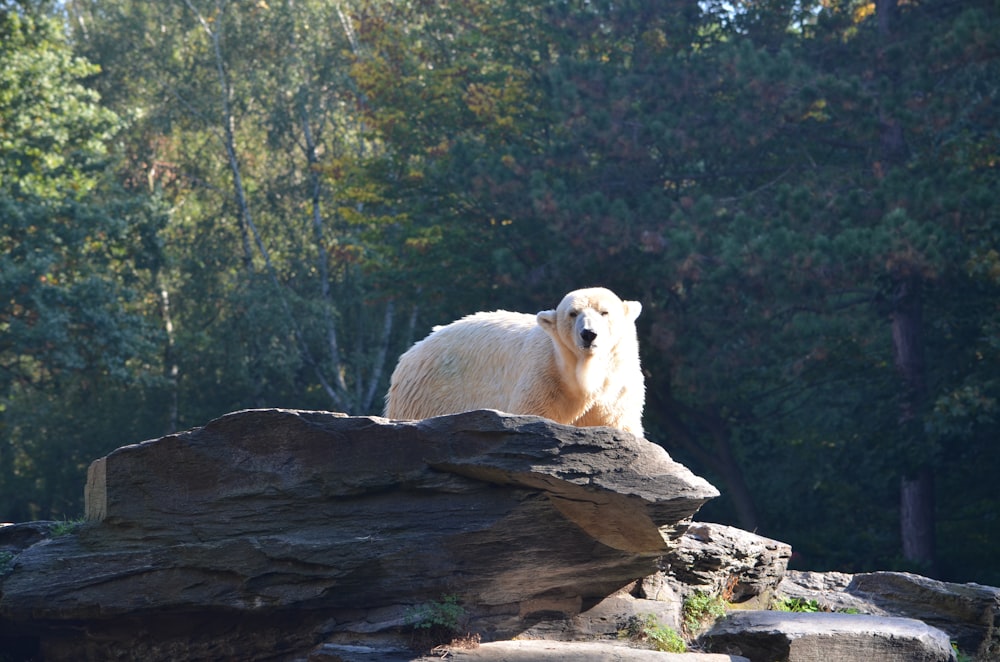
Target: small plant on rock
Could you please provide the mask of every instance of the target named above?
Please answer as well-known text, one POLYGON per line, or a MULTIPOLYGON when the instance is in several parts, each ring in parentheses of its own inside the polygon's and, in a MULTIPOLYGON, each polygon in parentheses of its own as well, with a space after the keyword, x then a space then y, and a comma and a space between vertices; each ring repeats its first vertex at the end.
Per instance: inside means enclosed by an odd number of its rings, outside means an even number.
POLYGON ((780 599, 775 599, 772 605, 773 610, 778 611, 804 613, 814 613, 824 611, 816 600, 806 600, 802 598, 785 597, 780 599))
POLYGON ((457 595, 445 595, 440 602, 431 601, 418 606, 408 612, 407 617, 415 629, 429 629, 440 627, 453 631, 457 630, 465 613, 464 609, 459 605, 457 595))
POLYGON ((418 643, 433 645, 449 642, 459 632, 465 618, 465 610, 458 603, 458 597, 454 595, 444 595, 440 601, 433 601, 421 604, 407 611, 406 618, 408 623, 414 630, 418 643))
POLYGON ((956 656, 956 662, 974 662, 974 659, 968 655, 962 652, 959 648, 957 642, 952 641, 951 646, 956 656))
POLYGON ((655 615, 650 613, 642 616, 633 616, 618 633, 619 638, 646 643, 659 652, 681 653, 686 652, 687 647, 682 637, 674 629, 659 622, 655 615))
POLYGON ((82 526, 85 521, 83 517, 73 520, 64 519, 53 523, 50 528, 50 534, 54 537, 60 537, 74 533, 82 526))
POLYGON ((727 603, 721 596, 716 596, 700 591, 696 591, 684 599, 683 608, 684 628, 688 636, 693 639, 699 633, 717 619, 725 615, 727 603))
POLYGON ((776 598, 771 601, 769 609, 776 611, 803 613, 830 612, 849 614, 858 614, 862 613, 859 609, 851 607, 833 610, 828 607, 822 605, 815 599, 807 600, 803 598, 791 597, 776 598))

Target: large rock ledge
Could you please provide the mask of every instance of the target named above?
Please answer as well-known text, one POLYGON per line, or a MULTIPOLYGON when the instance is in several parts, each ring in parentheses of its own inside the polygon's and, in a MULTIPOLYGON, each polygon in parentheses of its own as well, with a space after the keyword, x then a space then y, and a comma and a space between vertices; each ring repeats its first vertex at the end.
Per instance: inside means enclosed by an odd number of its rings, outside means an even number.
POLYGON ((316 662, 429 662, 443 654, 464 662, 677 659, 719 662, 814 662, 818 660, 880 660, 956 662, 951 643, 976 662, 996 661, 1000 645, 1000 589, 972 584, 950 584, 904 573, 837 574, 787 571, 790 546, 737 529, 688 519, 717 491, 651 443, 612 429, 565 427, 539 418, 480 411, 413 422, 290 410, 255 410, 232 413, 197 429, 116 450, 91 464, 86 491, 87 522, 0 525, 0 660, 12 662, 78 660, 262 660, 316 662), (477 633, 484 643, 470 648, 471 636, 428 654, 415 623, 447 619, 449 634, 477 633), (684 632, 699 653, 675 655, 637 648, 651 645, 650 622, 684 632), (730 612, 713 624, 689 626, 685 598, 723 595, 730 612), (776 599, 796 598, 828 613, 764 612, 776 599))
POLYGON ((250 410, 227 415, 201 428, 116 450, 90 466, 86 492, 87 523, 71 534, 34 541, 23 525, 0 529, 0 549, 12 557, 0 574, 0 642, 26 650, 36 648, 41 659, 296 659, 322 642, 391 631, 406 623, 413 606, 454 595, 466 609, 466 627, 488 640, 514 637, 545 618, 572 618, 629 583, 654 573, 668 545, 663 533, 719 493, 709 484, 672 460, 661 447, 613 429, 565 427, 540 418, 480 411, 413 422, 290 410, 250 410))

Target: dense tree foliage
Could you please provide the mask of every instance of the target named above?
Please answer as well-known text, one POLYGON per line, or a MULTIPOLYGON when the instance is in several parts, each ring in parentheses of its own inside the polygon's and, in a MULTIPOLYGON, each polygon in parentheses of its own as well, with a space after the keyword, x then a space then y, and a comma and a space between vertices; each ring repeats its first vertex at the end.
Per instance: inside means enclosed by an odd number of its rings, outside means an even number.
POLYGON ((78 512, 82 475, 94 454, 108 451, 145 427, 144 415, 157 418, 155 410, 145 409, 145 399, 155 391, 159 375, 155 353, 158 322, 147 295, 149 277, 161 255, 156 234, 165 220, 154 199, 130 196, 116 184, 106 148, 119 126, 118 116, 98 103, 97 95, 82 83, 96 68, 73 53, 66 42, 61 21, 0 4, 0 264, 0 499, 5 505, 4 517, 24 519, 78 512))
POLYGON ((481 308, 539 310, 575 287, 602 284, 645 304, 640 329, 648 392, 649 437, 716 483, 724 494, 701 514, 790 542, 806 568, 911 568, 948 578, 1000 583, 992 556, 1000 541, 992 476, 1000 467, 997 366, 1000 359, 999 5, 990 0, 655 2, 287 0, 274 2, 74 0, 59 6, 28 2, 4 7, 0 114, 3 268, 0 272, 0 485, 10 518, 61 516, 77 507, 82 466, 99 451, 249 406, 317 407, 377 414, 395 357, 431 326, 481 308))

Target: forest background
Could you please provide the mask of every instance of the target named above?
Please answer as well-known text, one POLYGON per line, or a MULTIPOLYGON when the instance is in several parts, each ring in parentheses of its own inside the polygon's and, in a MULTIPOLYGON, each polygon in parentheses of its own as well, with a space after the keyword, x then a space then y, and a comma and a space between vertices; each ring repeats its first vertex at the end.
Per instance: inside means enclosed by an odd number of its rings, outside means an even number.
POLYGON ((530 312, 553 307, 569 289, 600 284, 644 303, 639 329, 648 392, 647 435, 722 490, 698 518, 737 525, 794 545, 793 567, 843 570, 908 569, 947 579, 1000 585, 1000 417, 1000 110, 1000 2, 993 0, 614 0, 64 0, 0 0, 0 521, 78 517, 87 464, 118 446, 203 424, 221 414, 245 407, 289 407, 378 414, 395 359, 433 326, 474 311, 501 308, 530 312))

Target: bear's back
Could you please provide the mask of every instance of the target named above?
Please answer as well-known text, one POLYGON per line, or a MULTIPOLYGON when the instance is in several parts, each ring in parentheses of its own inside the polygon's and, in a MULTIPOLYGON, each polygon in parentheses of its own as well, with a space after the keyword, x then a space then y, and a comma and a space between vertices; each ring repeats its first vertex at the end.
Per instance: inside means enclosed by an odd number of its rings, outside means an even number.
POLYGON ((473 313, 451 324, 434 328, 429 336, 418 342, 401 357, 392 377, 386 400, 386 416, 391 418, 416 419, 483 408, 511 411, 528 365, 533 372, 550 354, 550 339, 538 325, 535 315, 502 311, 473 313))

